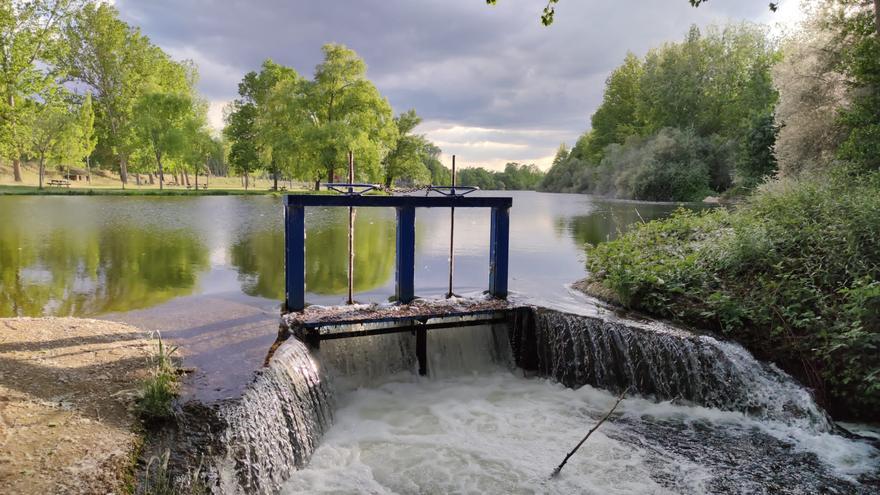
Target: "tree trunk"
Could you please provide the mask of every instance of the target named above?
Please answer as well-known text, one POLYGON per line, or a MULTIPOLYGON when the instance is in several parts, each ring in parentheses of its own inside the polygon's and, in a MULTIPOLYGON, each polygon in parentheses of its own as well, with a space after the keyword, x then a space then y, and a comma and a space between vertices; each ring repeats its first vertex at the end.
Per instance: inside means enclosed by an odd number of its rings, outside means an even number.
POLYGON ((138 173, 135 174, 136 178, 136 185, 139 187, 141 185, 140 178, 140 174, 138 173))
POLYGON ((156 153, 156 157, 159 171, 159 182, 160 190, 163 190, 164 186, 164 173, 162 164, 161 159, 161 155, 160 153, 156 153))
POLYGON ((388 174, 385 178, 385 185, 386 189, 390 189, 393 181, 393 177, 389 175, 388 174))
MULTIPOLYGON (((20 156, 18 151, 15 136, 16 129, 13 116, 12 127, 13 151, 14 155, 12 161, 13 167, 14 182, 23 182, 21 171, 20 156)), ((11 111, 14 112, 15 100, 13 91, 9 91, 8 102, 11 111)))
POLYGON ((334 173, 334 168, 333 166, 329 166, 328 169, 328 176, 327 181, 328 183, 332 183, 334 180, 334 176, 333 171, 334 173))
POLYGON ((276 191, 278 190, 278 172, 279 171, 275 170, 273 172, 273 190, 276 191))
POLYGON ((43 189, 44 167, 44 158, 41 154, 41 156, 39 160, 39 168, 38 172, 39 176, 38 182, 39 180, 39 189, 43 189))
POLYGON ((90 185, 91 181, 91 174, 90 161, 90 157, 86 157, 87 173, 87 181, 90 185))
POLYGON ((246 192, 248 190, 249 182, 249 176, 246 172, 244 175, 244 186, 246 192))
POLYGON ((14 182, 23 182, 21 171, 21 167, 20 160, 17 156, 13 160, 13 166, 14 182))
POLYGON ((880 0, 874 0, 874 11, 875 31, 875 35, 880 37, 880 0))
POLYGON ((183 173, 184 178, 184 182, 186 186, 190 186, 190 183, 188 173, 189 172, 185 171, 183 173))
POLYGON ((198 182, 199 172, 197 167, 194 172, 195 188, 196 191, 198 191, 198 182))
POLYGON ((320 189, 320 179, 316 179, 315 182, 315 191, 319 191, 320 189))
POLYGON ((123 156, 120 159, 120 178, 122 185, 122 189, 125 189, 125 184, 126 186, 128 176, 127 175, 127 157, 123 156))
POLYGON ((154 174, 151 172, 149 172, 148 175, 148 181, 150 185, 154 185, 154 174))

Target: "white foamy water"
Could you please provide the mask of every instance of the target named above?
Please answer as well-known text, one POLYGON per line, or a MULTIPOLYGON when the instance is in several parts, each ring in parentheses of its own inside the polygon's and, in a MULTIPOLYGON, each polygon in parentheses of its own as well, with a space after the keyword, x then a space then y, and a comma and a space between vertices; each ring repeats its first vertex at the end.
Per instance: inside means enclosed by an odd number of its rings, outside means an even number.
MULTIPOLYGON (((376 388, 355 390, 341 397, 335 423, 305 470, 295 473, 283 493, 584 493, 663 493, 668 491, 652 480, 646 460, 650 453, 609 438, 605 433, 617 427, 607 422, 570 461, 559 477, 548 481, 549 474, 584 433, 614 403, 614 397, 587 386, 575 391, 541 380, 522 379, 503 369, 492 373, 440 379, 413 380, 411 375, 399 376, 376 388)), ((701 491, 702 469, 695 465, 668 466, 671 476, 693 478, 690 488, 695 492, 701 491)))
MULTIPOLYGON (((792 452, 818 455, 821 466, 843 481, 878 468, 877 452, 868 445, 828 434, 816 434, 785 425, 755 421, 742 414, 706 408, 679 406, 636 398, 624 399, 614 418, 602 425, 570 460, 558 478, 547 477, 584 434, 614 404, 615 396, 587 385, 574 391, 543 379, 526 379, 499 367, 496 371, 433 379, 397 373, 380 386, 355 390, 340 396, 334 425, 327 433, 307 468, 294 474, 281 493, 373 493, 377 494, 442 493, 706 493, 720 490, 755 489, 752 473, 743 472, 741 481, 717 466, 714 460, 701 461, 699 452, 685 456, 675 450, 677 439, 652 425, 674 425, 687 452, 715 442, 718 438, 701 438, 701 430, 730 431, 728 441, 739 442, 755 436, 787 446, 779 453, 782 464, 792 452)), ((824 486, 820 477, 799 480, 801 487, 824 486)))

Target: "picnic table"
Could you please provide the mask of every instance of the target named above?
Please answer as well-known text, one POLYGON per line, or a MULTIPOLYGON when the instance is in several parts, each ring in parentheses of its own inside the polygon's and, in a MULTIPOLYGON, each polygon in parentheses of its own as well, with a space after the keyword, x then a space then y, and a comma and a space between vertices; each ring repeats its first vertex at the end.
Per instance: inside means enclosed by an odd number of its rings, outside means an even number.
POLYGON ((61 187, 63 186, 69 188, 70 186, 70 181, 66 180, 58 179, 51 179, 47 182, 49 186, 54 186, 61 187))

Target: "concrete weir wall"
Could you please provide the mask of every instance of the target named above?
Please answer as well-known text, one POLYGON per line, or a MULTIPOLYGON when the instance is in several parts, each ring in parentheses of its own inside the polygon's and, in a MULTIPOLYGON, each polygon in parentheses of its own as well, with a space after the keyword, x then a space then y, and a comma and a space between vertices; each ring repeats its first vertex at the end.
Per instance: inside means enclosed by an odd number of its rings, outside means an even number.
MULTIPOLYGON (((500 322, 427 331, 430 376, 468 369, 498 369, 498 364, 519 367, 533 376, 551 379, 573 388, 586 385, 664 400, 671 400, 742 412, 764 418, 789 422, 821 431, 828 429, 827 419, 805 390, 776 368, 759 362, 739 346, 658 323, 605 315, 601 317, 579 316, 540 307, 500 308, 506 319, 500 322)), ((376 334, 322 341, 319 348, 307 345, 282 325, 282 335, 269 359, 240 397, 211 404, 188 404, 182 409, 178 424, 175 461, 181 483, 188 483, 185 473, 200 464, 199 476, 217 493, 275 493, 293 472, 306 464, 333 420, 334 394, 352 387, 372 386, 394 373, 418 372, 415 332, 376 334)), ((333 331, 364 329, 363 322, 352 328, 338 327, 333 331)))

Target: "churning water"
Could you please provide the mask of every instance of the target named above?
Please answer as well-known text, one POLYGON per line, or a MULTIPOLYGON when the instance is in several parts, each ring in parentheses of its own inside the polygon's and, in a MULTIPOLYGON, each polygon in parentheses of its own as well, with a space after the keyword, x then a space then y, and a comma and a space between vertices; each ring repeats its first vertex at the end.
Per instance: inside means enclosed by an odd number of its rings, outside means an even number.
POLYGON ((312 493, 870 493, 878 487, 878 452, 871 444, 838 436, 806 392, 780 371, 757 362, 739 346, 678 332, 537 310, 531 337, 515 329, 512 353, 507 329, 500 326, 429 331, 429 377, 416 376, 412 335, 402 334, 327 341, 312 355, 294 338, 284 343, 243 402, 237 404, 227 441, 239 446, 227 453, 221 473, 227 491, 312 493), (590 427, 610 409, 617 396, 593 386, 615 389, 625 385, 633 388, 613 417, 588 439, 556 478, 547 477, 590 427), (515 365, 527 350, 537 356, 529 374, 515 365))

